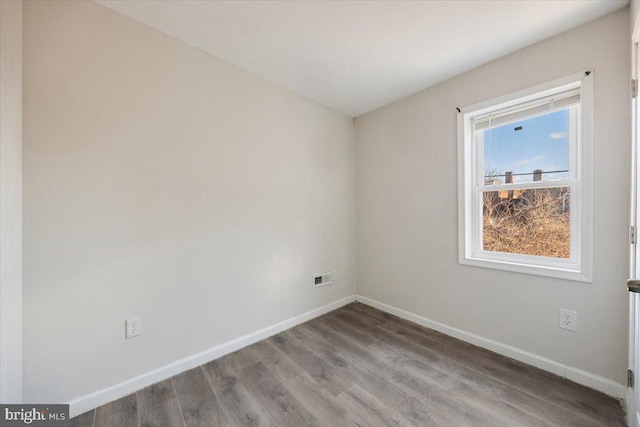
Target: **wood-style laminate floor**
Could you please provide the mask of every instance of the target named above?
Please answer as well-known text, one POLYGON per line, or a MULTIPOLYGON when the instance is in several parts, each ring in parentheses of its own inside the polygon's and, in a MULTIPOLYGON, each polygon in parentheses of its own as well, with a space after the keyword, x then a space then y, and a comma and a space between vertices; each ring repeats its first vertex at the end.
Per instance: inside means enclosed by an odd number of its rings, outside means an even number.
POLYGON ((626 425, 622 406, 617 400, 554 375, 387 314, 362 304, 355 303, 140 391, 72 419, 73 427, 222 426, 396 426, 621 426, 626 425))

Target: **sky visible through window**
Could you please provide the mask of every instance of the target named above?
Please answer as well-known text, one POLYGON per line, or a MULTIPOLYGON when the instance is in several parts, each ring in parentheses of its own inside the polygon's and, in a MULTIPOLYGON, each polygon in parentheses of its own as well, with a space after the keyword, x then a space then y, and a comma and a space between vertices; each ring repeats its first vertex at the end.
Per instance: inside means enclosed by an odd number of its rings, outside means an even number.
MULTIPOLYGON (((484 150, 484 165, 485 175, 502 175, 496 178, 504 182, 504 173, 510 171, 514 173, 513 182, 529 182, 533 180, 533 171, 539 169, 545 172, 569 169, 569 109, 565 109, 511 123, 483 131, 484 150), (519 176, 515 174, 530 174, 519 176)), ((548 180, 568 178, 569 173, 543 173, 543 180, 548 180)))

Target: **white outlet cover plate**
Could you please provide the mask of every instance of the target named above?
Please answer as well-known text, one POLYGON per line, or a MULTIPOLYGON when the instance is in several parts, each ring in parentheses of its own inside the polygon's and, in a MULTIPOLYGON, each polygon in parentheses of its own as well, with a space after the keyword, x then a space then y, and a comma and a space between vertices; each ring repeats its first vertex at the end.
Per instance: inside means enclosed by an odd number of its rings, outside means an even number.
POLYGON ((128 318, 125 322, 126 328, 126 339, 132 338, 141 335, 141 318, 139 317, 128 318))
POLYGON ((574 311, 566 309, 559 309, 559 313, 558 324, 559 328, 568 330, 573 331, 577 331, 577 313, 574 311))

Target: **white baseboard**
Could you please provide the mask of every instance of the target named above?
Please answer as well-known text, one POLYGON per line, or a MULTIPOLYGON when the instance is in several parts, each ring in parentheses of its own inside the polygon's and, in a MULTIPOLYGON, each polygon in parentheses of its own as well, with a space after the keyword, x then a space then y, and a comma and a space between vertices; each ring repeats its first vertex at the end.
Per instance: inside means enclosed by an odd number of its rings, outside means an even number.
POLYGON ((624 408, 627 415, 626 420, 627 418, 627 426, 640 426, 640 417, 637 416, 640 415, 636 412, 634 403, 635 397, 632 388, 627 388, 627 390, 624 408))
POLYGON ((68 402, 70 406, 70 418, 88 411, 110 402, 126 396, 138 390, 209 362, 225 355, 303 323, 355 301, 355 294, 310 311, 257 331, 184 358, 154 370, 116 384, 106 388, 81 397, 68 402))
POLYGON ((616 398, 626 399, 627 387, 610 379, 581 370, 524 350, 486 338, 409 312, 377 301, 357 294, 355 300, 380 310, 464 341, 550 372, 599 391, 616 398))
POLYGON ((407 320, 525 363, 567 378, 575 382, 592 388, 614 397, 623 399, 627 397, 627 388, 621 384, 606 378, 569 366, 530 352, 485 338, 365 297, 360 295, 353 295, 262 329, 176 361, 162 367, 70 401, 70 416, 73 417, 130 394, 134 392, 183 372, 209 362, 230 353, 322 315, 355 301, 365 304, 407 320))
POLYGON ((609 379, 571 366, 567 366, 566 378, 572 381, 600 391, 610 396, 625 400, 627 396, 627 387, 619 383, 609 379))

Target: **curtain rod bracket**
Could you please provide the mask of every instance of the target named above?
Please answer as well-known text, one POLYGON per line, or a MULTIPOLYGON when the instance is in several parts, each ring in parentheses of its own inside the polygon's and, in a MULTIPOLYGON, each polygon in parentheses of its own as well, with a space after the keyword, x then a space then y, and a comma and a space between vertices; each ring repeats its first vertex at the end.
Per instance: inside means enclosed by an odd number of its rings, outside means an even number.
POLYGON ((585 71, 585 76, 589 76, 591 73, 591 71, 585 71))
POLYGON ((460 108, 456 107, 457 112, 460 113, 461 112, 460 108))

